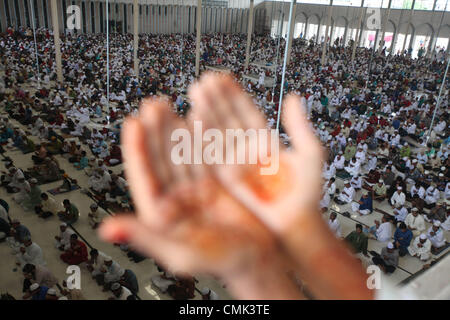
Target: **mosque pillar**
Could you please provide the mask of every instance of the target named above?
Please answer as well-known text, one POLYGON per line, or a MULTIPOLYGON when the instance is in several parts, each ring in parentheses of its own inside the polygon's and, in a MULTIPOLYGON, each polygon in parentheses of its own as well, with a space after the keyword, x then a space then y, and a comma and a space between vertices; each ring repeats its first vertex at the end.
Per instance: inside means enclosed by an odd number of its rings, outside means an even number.
POLYGON ((58 13, 57 4, 56 0, 51 0, 52 20, 54 39, 55 55, 56 61, 56 65, 57 81, 61 84, 63 81, 62 69, 61 50, 60 42, 59 25, 58 13))
POLYGON ((140 12, 139 7, 138 0, 134 0, 133 4, 134 8, 133 10, 134 26, 134 46, 133 44, 134 52, 134 69, 135 75, 138 79, 139 77, 139 61, 138 56, 139 36, 139 18, 140 12))
POLYGON ((381 37, 379 49, 379 51, 380 55, 382 51, 385 43, 384 39, 385 37, 386 28, 388 23, 391 11, 391 6, 392 0, 389 0, 387 14, 384 23, 382 27, 381 37))
MULTIPOLYGON (((408 35, 412 18, 413 12, 414 12, 415 0, 413 0, 412 5, 410 11, 409 19, 408 21, 407 28, 404 39, 402 48, 402 52, 404 52, 408 35)), ((412 33, 410 38, 412 39, 413 36, 412 33)))
POLYGON ((199 75, 200 69, 200 50, 201 36, 202 16, 202 0, 197 0, 197 20, 196 25, 197 29, 196 36, 196 53, 195 68, 196 66, 195 73, 196 77, 200 76, 199 75))
POLYGON ((246 56, 244 68, 247 69, 249 64, 250 59, 251 43, 252 36, 253 30, 254 10, 254 0, 250 0, 250 6, 248 20, 247 37, 246 52, 246 56))
POLYGON ((353 63, 355 56, 356 52, 356 48, 362 33, 357 31, 362 31, 362 20, 363 16, 365 9, 364 11, 363 4, 365 3, 362 3, 360 10, 360 15, 358 25, 359 30, 357 30, 353 44, 351 60, 352 64, 353 63))
MULTIPOLYGON (((295 19, 291 19, 290 31, 288 37, 289 41, 288 42, 287 65, 289 65, 291 57, 292 45, 294 32, 295 26, 295 20, 297 19, 293 18, 295 19)), ((293 11, 295 16, 297 5, 296 0, 294 0, 294 2, 293 11)))
POLYGON ((326 26, 324 40, 322 47, 322 52, 321 63, 322 67, 325 63, 326 54, 326 50, 328 42, 328 35, 331 22, 331 18, 333 6, 333 1, 331 0, 328 11, 327 21, 326 26))

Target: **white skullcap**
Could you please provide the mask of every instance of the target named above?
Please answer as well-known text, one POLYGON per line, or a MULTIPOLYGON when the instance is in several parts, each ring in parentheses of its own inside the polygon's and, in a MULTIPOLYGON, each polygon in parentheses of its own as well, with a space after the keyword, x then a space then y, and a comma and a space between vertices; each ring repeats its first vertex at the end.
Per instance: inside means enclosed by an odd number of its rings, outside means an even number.
POLYGON ((390 241, 387 245, 387 248, 390 249, 394 249, 394 247, 392 243, 390 241))
POLYGON ((405 141, 404 146, 408 146, 408 143, 406 142, 405 141))
POLYGON ((113 260, 112 259, 110 256, 106 256, 104 259, 105 262, 109 262, 113 260))
POLYGON ((434 226, 439 227, 440 227, 441 223, 440 221, 436 220, 433 224, 434 226))
POLYGON ((439 177, 443 177, 445 175, 443 173, 439 173, 439 177))
POLYGON ((403 161, 407 161, 408 159, 408 157, 404 157, 403 160, 403 161))
POLYGON ((36 290, 40 287, 38 283, 34 283, 30 286, 29 290, 30 288, 30 291, 32 291, 36 290))
POLYGON ((377 182, 381 183, 385 182, 381 179, 377 182))
POLYGON ((415 208, 413 208, 410 210, 414 212, 418 211, 418 209, 414 207, 415 208))
POLYGON ((420 235, 420 239, 424 240, 427 239, 427 238, 426 234, 421 233, 423 234, 420 235))
POLYGON ((111 285, 111 290, 117 290, 121 288, 119 287, 121 287, 119 283, 116 282, 111 285))
POLYGON ((65 296, 61 296, 61 297, 57 299, 59 300, 67 300, 69 299, 65 296))
POLYGON ((56 296, 56 291, 54 289, 50 288, 49 290, 48 288, 47 294, 49 295, 56 296))
POLYGON ((417 159, 413 159, 412 162, 413 163, 417 163, 419 161, 417 159))
POLYGON ((210 289, 208 287, 204 287, 201 291, 202 296, 203 295, 206 295, 210 293, 210 289))
POLYGON ((445 171, 446 169, 445 165, 444 167, 443 165, 441 168, 442 171, 445 171))
POLYGON ((429 171, 427 170, 426 169, 424 173, 426 174, 429 174, 429 171))
POLYGON ((92 203, 90 206, 91 209, 95 209, 99 207, 98 206, 96 203, 92 203))
POLYGON ((31 180, 30 178, 30 183, 37 184, 38 183, 37 179, 33 178, 31 180))
POLYGON ((66 223, 62 223, 61 222, 60 227, 67 227, 67 224, 66 223))
POLYGON ((397 190, 402 190, 402 187, 399 186, 398 188, 397 186, 397 190))

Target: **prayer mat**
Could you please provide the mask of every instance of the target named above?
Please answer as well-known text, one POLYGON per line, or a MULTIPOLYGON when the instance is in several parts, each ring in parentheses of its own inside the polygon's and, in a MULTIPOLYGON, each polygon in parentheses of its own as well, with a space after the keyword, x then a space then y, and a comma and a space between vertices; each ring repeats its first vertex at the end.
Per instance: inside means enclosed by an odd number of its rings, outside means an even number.
POLYGON ((450 242, 446 242, 446 244, 440 248, 436 249, 437 250, 433 250, 430 252, 434 255, 438 255, 445 250, 450 247, 450 242))
POLYGON ((67 190, 61 191, 57 189, 59 188, 52 189, 47 191, 53 195, 61 194, 66 193, 80 189, 81 188, 77 185, 72 185, 71 190, 67 190))
POLYGON ((341 179, 343 180, 347 180, 352 177, 351 176, 349 173, 344 170, 340 170, 336 172, 336 176, 341 179))

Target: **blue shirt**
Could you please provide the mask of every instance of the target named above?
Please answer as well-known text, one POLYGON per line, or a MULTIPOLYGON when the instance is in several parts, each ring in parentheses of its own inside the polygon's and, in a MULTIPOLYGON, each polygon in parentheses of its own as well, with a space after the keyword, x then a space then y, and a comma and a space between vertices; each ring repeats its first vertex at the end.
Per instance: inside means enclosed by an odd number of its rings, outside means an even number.
POLYGON ((362 197, 361 196, 360 200, 362 203, 359 208, 360 210, 364 210, 368 209, 371 213, 373 211, 372 204, 372 200, 370 196, 366 198, 362 197))
POLYGON ((398 120, 394 120, 393 122, 393 126, 397 131, 399 129, 400 125, 400 121, 398 120))
POLYGON ((407 248, 410 244, 411 241, 413 237, 412 231, 408 229, 404 232, 399 228, 397 228, 394 234, 394 240, 399 242, 401 247, 407 248))
POLYGON ((46 295, 49 288, 45 286, 40 286, 39 290, 40 291, 32 296, 32 300, 45 300, 46 295))

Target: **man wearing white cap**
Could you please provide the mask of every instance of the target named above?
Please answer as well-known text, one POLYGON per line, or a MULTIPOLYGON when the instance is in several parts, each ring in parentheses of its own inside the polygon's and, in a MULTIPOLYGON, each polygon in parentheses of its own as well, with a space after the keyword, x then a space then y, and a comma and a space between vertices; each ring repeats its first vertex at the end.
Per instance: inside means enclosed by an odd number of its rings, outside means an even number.
POLYGON ((397 206, 401 206, 405 204, 406 198, 405 194, 402 191, 402 187, 398 186, 400 187, 397 187, 397 191, 393 194, 390 200, 392 207, 394 208, 397 206))
POLYGON ((60 232, 59 236, 55 236, 55 240, 56 240, 55 244, 58 249, 62 251, 65 251, 69 249, 71 245, 70 242, 71 235, 75 233, 74 232, 70 227, 69 229, 66 223, 61 223, 60 226, 60 232))
POLYGON ((428 239, 431 241, 432 247, 432 252, 435 252, 440 248, 446 245, 446 240, 444 237, 444 233, 442 229, 440 228, 441 224, 441 222, 436 220, 430 228, 428 229, 427 234, 428 239))
POLYGON ((353 187, 351 185, 349 181, 347 181, 344 188, 335 200, 335 202, 341 205, 346 204, 352 202, 354 197, 355 191, 353 187))
POLYGON ((399 255, 398 250, 397 251, 392 243, 393 242, 389 242, 386 247, 383 247, 380 255, 376 255, 372 258, 372 262, 376 265, 380 267, 385 273, 392 273, 395 271, 398 264, 399 255))
POLYGON ((219 298, 218 294, 209 288, 207 287, 205 287, 201 290, 202 300, 219 300, 219 298))
POLYGON ((362 215, 366 215, 372 213, 373 209, 373 204, 372 200, 367 191, 363 191, 362 196, 358 202, 353 202, 351 203, 352 211, 354 212, 358 212, 362 217, 362 215))
POLYGON ((393 211, 395 218, 396 222, 403 222, 406 218, 408 214, 408 209, 404 206, 406 205, 398 205, 393 211))
POLYGON ((90 206, 90 210, 91 210, 88 214, 88 219, 89 223, 93 229, 96 229, 102 220, 102 216, 101 212, 100 212, 97 204, 96 203, 92 203, 90 206))
POLYGON ((436 203, 440 196, 440 192, 439 191, 434 185, 430 185, 426 190, 425 197, 425 207, 429 209, 433 208, 436 204, 436 203))
POLYGON ((404 221, 408 228, 409 229, 413 232, 414 237, 416 237, 420 235, 424 230, 425 232, 425 222, 423 216, 419 214, 418 209, 416 208, 411 208, 411 213, 407 215, 405 221, 404 221))
POLYGON ((104 291, 107 291, 110 287, 112 283, 117 282, 120 280, 122 272, 122 268, 121 267, 117 262, 113 261, 111 257, 107 256, 104 260, 104 264, 101 270, 104 274, 104 291))
POLYGON ((111 300, 135 300, 135 298, 131 292, 131 291, 127 289, 127 288, 120 285, 120 284, 116 282, 111 285, 111 291, 113 292, 114 296, 108 299, 111 300))
POLYGON ((374 221, 375 225, 371 227, 368 230, 367 227, 364 231, 373 237, 374 237, 375 240, 382 242, 387 242, 392 236, 392 226, 390 222, 390 221, 386 215, 385 214, 382 218, 381 222, 377 220, 374 221))
POLYGON ((31 300, 46 300, 46 296, 49 289, 48 287, 42 286, 36 283, 34 283, 30 286, 29 291, 30 289, 31 300))
POLYGON ((372 187, 373 193, 373 199, 379 201, 383 201, 386 197, 387 189, 385 184, 384 183, 383 179, 380 179, 377 184, 376 184, 372 187))
POLYGON ((431 244, 430 240, 428 239, 426 234, 421 234, 420 236, 416 237, 412 244, 408 247, 408 251, 411 256, 416 257, 423 261, 425 261, 429 259, 430 258, 431 244))
POLYGON ((340 170, 344 169, 345 163, 345 157, 344 159, 343 154, 341 150, 338 155, 335 158, 333 162, 334 167, 338 170, 340 170))
POLYGON ((355 157, 353 157, 349 162, 347 166, 344 168, 347 172, 350 175, 354 177, 360 173, 360 169, 361 165, 360 162, 357 161, 355 157))

